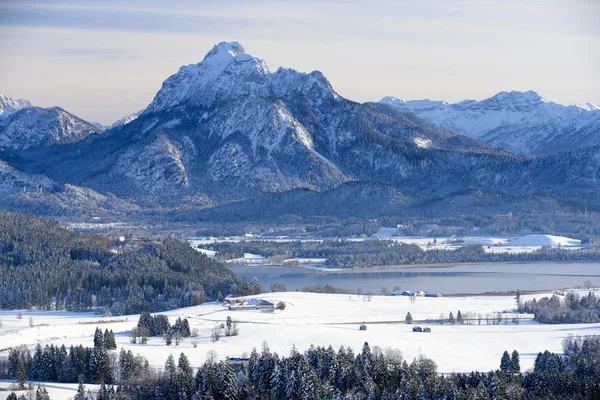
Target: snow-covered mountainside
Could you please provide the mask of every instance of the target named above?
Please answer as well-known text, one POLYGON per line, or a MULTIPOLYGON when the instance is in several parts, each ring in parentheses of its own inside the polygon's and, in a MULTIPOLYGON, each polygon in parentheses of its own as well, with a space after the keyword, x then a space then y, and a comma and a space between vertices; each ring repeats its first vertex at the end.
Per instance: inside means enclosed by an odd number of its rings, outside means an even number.
POLYGON ((110 125, 110 128, 113 128, 122 126, 127 124, 138 118, 138 116, 144 111, 142 110, 139 111, 128 115, 122 118, 110 125))
POLYGON ((422 120, 377 104, 357 104, 339 96, 320 72, 304 73, 281 68, 272 73, 261 59, 247 54, 239 43, 220 43, 209 52, 202 62, 184 67, 167 79, 151 104, 133 121, 118 127, 75 150, 76 156, 65 155, 65 159, 32 160, 26 167, 36 171, 43 170, 58 180, 130 197, 160 196, 165 197, 202 193, 236 198, 254 193, 277 192, 301 188, 320 191, 333 188, 346 181, 369 180, 397 182, 428 166, 446 162, 443 157, 438 160, 431 156, 432 151, 456 154, 461 158, 485 159, 496 152, 480 142, 463 136, 454 135, 422 120))
MULTIPOLYGON (((0 152, 0 157, 27 174, 44 174, 60 184, 86 188, 106 196, 110 194, 142 206, 161 207, 204 207, 232 204, 214 212, 243 214, 246 209, 259 216, 290 213, 349 216, 343 209, 363 215, 397 215, 408 209, 412 214, 428 207, 429 213, 444 215, 460 208, 460 214, 478 208, 510 210, 530 207, 523 199, 551 197, 546 203, 600 204, 600 163, 597 146, 536 159, 520 157, 490 147, 479 140, 443 129, 417 116, 380 103, 356 103, 340 97, 320 72, 303 73, 290 69, 269 70, 264 61, 246 53, 240 43, 219 43, 199 63, 183 67, 166 80, 150 105, 135 120, 65 146, 29 146, 18 141, 18 135, 11 136, 13 145, 0 152)), ((25 130, 26 136, 47 138, 39 128, 25 130)), ((34 108, 18 111, 8 121, 27 111, 41 112, 34 108)))
POLYGON ((523 155, 546 155, 591 145, 600 144, 600 108, 592 103, 582 105, 566 106, 547 101, 533 91, 523 92, 514 91, 499 93, 492 97, 481 101, 467 100, 453 104, 440 101, 420 100, 406 101, 391 97, 382 98, 381 103, 388 104, 404 112, 412 113, 450 131, 482 140, 492 146, 523 155))
POLYGON ((58 107, 46 108, 28 107, 16 111, 6 118, 0 120, 0 147, 15 150, 24 150, 44 145, 52 145, 77 142, 93 134, 103 132, 99 128, 73 115, 58 107))
POLYGON ((32 104, 28 100, 24 99, 13 99, 6 96, 7 95, 0 94, 0 119, 6 118, 17 111, 24 108, 32 107, 32 104))

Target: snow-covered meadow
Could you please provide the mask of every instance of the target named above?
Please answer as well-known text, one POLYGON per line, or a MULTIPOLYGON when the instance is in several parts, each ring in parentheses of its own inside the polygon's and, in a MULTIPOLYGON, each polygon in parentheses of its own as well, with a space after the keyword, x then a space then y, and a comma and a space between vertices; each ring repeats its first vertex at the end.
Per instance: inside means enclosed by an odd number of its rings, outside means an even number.
MULTIPOLYGON (((272 312, 248 311, 230 311, 222 304, 212 303, 164 312, 173 322, 178 317, 188 317, 192 330, 197 329, 199 336, 186 339, 178 346, 166 346, 160 337, 151 338, 146 345, 130 343, 128 331, 136 325, 139 316, 102 317, 89 313, 22 311, 20 320, 16 311, 0 311, 2 326, 0 330, 0 356, 6 355, 9 347, 25 344, 33 350, 36 343, 93 346, 93 334, 96 327, 114 330, 118 346, 144 355, 154 367, 162 367, 169 354, 186 353, 195 367, 202 364, 208 351, 213 350, 220 358, 245 356, 255 347, 259 349, 264 341, 276 352, 286 355, 293 346, 304 352, 311 344, 334 347, 349 346, 358 352, 365 341, 372 346, 400 349, 408 361, 422 354, 436 361, 440 372, 486 371, 497 368, 503 351, 517 349, 521 355, 521 365, 524 370, 531 368, 538 351, 561 352, 561 341, 569 335, 600 334, 600 324, 544 325, 525 319, 516 324, 512 322, 512 311, 516 303, 512 296, 483 296, 430 298, 420 297, 413 303, 405 296, 359 296, 286 292, 264 294, 256 297, 276 303, 282 300, 286 305, 285 310, 272 312), (452 325, 421 321, 438 318, 451 312, 456 316, 458 310, 473 315, 480 314, 484 316, 481 325, 452 325), (228 315, 239 324, 240 332, 239 336, 223 337, 214 344, 210 338, 215 325, 224 323, 228 315), (486 325, 485 314, 508 312, 507 324, 486 325), (431 326, 432 333, 412 333, 412 326, 417 324, 431 326), (411 326, 403 322, 408 311, 416 321, 411 326), (367 331, 358 330, 361 323, 367 324, 367 331)), ((523 300, 543 295, 523 295, 523 300)), ((0 399, 4 399, 9 392, 0 392, 0 399)))

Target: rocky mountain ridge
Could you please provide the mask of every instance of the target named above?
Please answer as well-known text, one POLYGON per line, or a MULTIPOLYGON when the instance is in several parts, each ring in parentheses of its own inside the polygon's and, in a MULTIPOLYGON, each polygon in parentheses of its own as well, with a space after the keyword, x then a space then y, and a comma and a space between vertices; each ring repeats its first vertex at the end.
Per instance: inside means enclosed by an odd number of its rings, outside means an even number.
POLYGON ((452 104, 441 101, 422 100, 406 101, 389 96, 379 101, 404 112, 412 113, 445 129, 481 140, 493 147, 500 148, 515 154, 540 156, 554 154, 562 151, 600 144, 600 107, 590 103, 579 105, 566 106, 548 101, 533 91, 522 92, 512 91, 499 93, 483 101, 467 100, 452 104))
MULTIPOLYGON (((346 207, 359 211, 361 202, 377 204, 375 211, 365 204, 366 213, 379 216, 398 212, 408 206, 416 214, 428 204, 451 204, 447 199, 461 198, 461 204, 473 204, 470 213, 489 204, 530 204, 520 199, 552 197, 553 201, 579 205, 600 199, 600 163, 597 146, 548 157, 521 157, 491 147, 479 140, 441 128, 415 115, 383 103, 357 103, 341 97, 319 71, 306 73, 280 68, 273 73, 260 58, 249 55, 238 42, 217 44, 200 63, 185 66, 166 80, 150 105, 135 118, 99 134, 99 129, 82 121, 69 125, 71 134, 56 137, 46 133, 45 125, 32 124, 22 136, 30 139, 24 143, 0 124, 0 140, 5 140, 0 156, 8 168, 30 177, 44 176, 56 186, 48 191, 63 194, 60 201, 73 198, 74 207, 80 207, 82 196, 108 208, 115 204, 125 213, 143 210, 204 209, 220 206, 215 213, 202 215, 217 218, 224 212, 243 213, 245 205, 261 212, 259 204, 271 204, 276 214, 294 213, 298 201, 311 205, 302 208, 304 213, 342 214, 336 210, 346 207)), ((523 96, 509 95, 513 109, 521 113, 540 101, 533 92, 523 96)), ((481 105, 464 102, 460 107, 503 110, 507 100, 504 95, 481 105)), ((32 115, 59 111, 32 107, 17 112, 6 121, 32 115)))

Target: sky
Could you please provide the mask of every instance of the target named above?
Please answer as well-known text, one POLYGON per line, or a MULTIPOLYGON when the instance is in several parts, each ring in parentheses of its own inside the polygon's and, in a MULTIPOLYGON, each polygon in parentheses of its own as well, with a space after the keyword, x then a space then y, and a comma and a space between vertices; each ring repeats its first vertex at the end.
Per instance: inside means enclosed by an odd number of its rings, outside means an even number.
POLYGON ((282 66, 305 72, 321 70, 342 97, 360 102, 377 101, 388 95, 408 100, 425 98, 455 102, 467 99, 481 100, 503 90, 535 90, 547 100, 565 104, 592 102, 600 105, 600 0, 322 0, 282 1, 278 0, 124 1, 64 1, 0 0, 0 92, 14 98, 26 98, 41 107, 59 106, 86 120, 108 124, 149 104, 165 79, 184 65, 200 62, 214 44, 223 41, 239 41, 250 54, 263 58, 273 71, 282 66))

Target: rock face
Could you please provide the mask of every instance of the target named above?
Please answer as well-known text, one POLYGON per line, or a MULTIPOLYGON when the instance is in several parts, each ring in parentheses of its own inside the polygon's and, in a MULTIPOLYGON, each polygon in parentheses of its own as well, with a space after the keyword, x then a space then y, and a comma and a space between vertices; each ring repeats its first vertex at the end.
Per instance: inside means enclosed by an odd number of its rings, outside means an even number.
POLYGON ((404 112, 412 113, 450 131, 472 137, 483 141, 492 146, 520 155, 547 155, 592 145, 600 144, 600 107, 590 103, 584 105, 566 106, 547 101, 533 91, 523 92, 514 91, 499 93, 492 97, 481 101, 467 100, 453 104, 440 101, 421 100, 405 101, 392 97, 386 97, 380 101, 404 112))
MULTIPOLYGON (((254 214, 268 216, 261 204, 270 204, 282 216, 302 202, 302 214, 350 215, 338 209, 346 207, 361 215, 387 215, 400 212, 408 207, 415 212, 425 203, 432 204, 438 216, 448 211, 446 204, 462 204, 466 210, 469 204, 524 204, 514 199, 526 196, 550 196, 561 201, 576 202, 599 198, 600 190, 598 147, 591 147, 551 157, 525 158, 492 148, 481 141, 465 135, 452 133, 412 114, 381 103, 356 103, 339 96, 321 72, 304 73, 281 68, 272 73, 262 59, 247 54, 239 42, 217 44, 200 63, 185 66, 166 80, 150 105, 135 118, 97 135, 96 128, 59 109, 28 108, 14 113, 6 122, 14 120, 45 121, 38 115, 66 113, 72 118, 63 133, 56 133, 41 123, 30 124, 20 135, 0 130, 0 140, 4 140, 0 156, 14 168, 31 176, 43 174, 78 199, 83 188, 95 194, 86 197, 111 196, 144 207, 215 206, 237 201, 236 206, 217 209, 214 215, 227 211, 243 214, 245 207, 252 207, 254 214)), ((531 93, 528 100, 511 102, 513 108, 528 109, 536 97, 531 93)), ((502 109, 505 100, 497 99, 496 103, 485 107, 502 109)))

